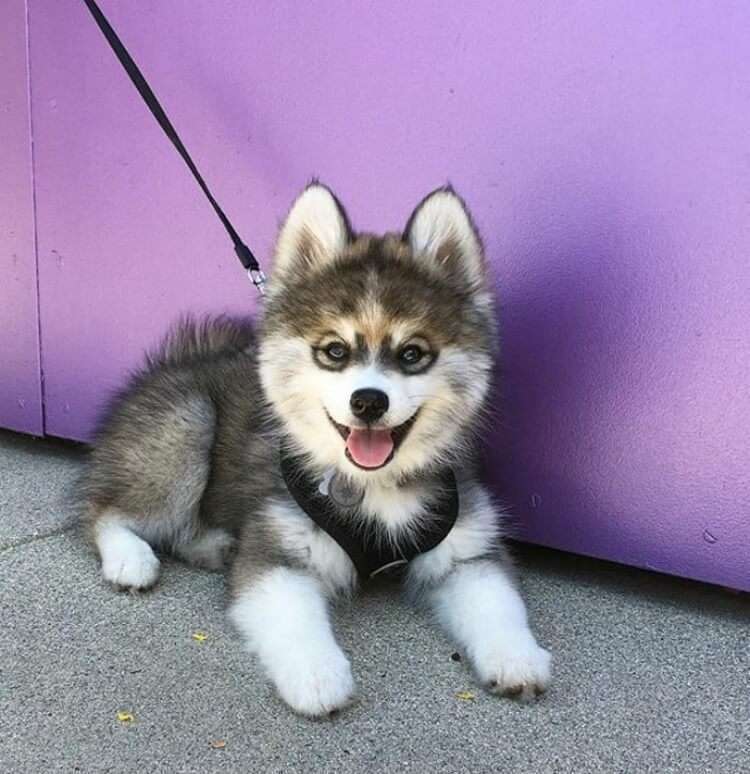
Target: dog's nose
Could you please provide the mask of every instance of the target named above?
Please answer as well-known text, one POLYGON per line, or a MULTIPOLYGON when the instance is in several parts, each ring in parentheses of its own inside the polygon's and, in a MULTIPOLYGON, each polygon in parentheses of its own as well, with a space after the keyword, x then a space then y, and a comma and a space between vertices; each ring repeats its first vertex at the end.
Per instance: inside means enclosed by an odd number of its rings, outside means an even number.
POLYGON ((363 388, 353 392, 350 399, 350 407, 353 414, 359 419, 369 424, 374 422, 381 418, 386 412, 389 406, 389 400, 387 394, 380 390, 372 388, 363 388))

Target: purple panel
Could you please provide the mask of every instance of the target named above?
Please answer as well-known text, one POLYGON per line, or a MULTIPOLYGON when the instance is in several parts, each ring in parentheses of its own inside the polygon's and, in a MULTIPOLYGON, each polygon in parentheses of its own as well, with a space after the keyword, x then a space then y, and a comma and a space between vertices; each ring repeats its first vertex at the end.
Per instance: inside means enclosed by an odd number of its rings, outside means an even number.
POLYGON ((0 426, 39 435, 43 433, 38 331, 36 259, 34 245, 31 142, 28 96, 26 9, 24 0, 6 0, 0 9, 0 426))
MULTIPOLYGON (((396 228, 424 192, 450 178, 471 202, 494 265, 505 333, 505 403, 489 462, 500 492, 512 503, 527 539, 750 590, 749 391, 750 111, 750 4, 690 2, 448 3, 255 3, 209 0, 118 3, 102 2, 228 209, 261 257, 268 254, 277 220, 306 178, 317 173, 340 193, 359 228, 396 228)), ((173 150, 160 134, 77 0, 31 1, 43 342, 49 432, 83 439, 104 396, 179 310, 250 309, 254 300, 222 232, 173 150)))

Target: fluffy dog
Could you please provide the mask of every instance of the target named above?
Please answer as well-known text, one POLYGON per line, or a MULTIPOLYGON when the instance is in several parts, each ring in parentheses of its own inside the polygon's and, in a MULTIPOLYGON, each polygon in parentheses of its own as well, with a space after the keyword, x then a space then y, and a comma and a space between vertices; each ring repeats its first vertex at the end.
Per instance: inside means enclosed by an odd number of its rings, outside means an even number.
POLYGON ((550 677, 550 655, 535 642, 501 544, 502 516, 476 477, 474 443, 490 388, 495 347, 495 318, 481 242, 463 201, 449 187, 433 192, 416 207, 402 234, 355 234, 341 204, 329 189, 314 182, 298 197, 281 228, 264 316, 259 324, 222 318, 179 324, 115 401, 103 421, 82 481, 83 522, 101 559, 103 578, 118 587, 139 590, 155 584, 161 568, 155 550, 171 553, 192 564, 218 570, 230 561, 230 617, 288 705, 303 715, 321 716, 342 708, 352 699, 355 688, 348 660, 336 641, 329 616, 329 599, 352 592, 363 578, 397 568, 412 599, 429 607, 454 641, 464 650, 482 685, 499 694, 531 698, 546 688, 550 677))

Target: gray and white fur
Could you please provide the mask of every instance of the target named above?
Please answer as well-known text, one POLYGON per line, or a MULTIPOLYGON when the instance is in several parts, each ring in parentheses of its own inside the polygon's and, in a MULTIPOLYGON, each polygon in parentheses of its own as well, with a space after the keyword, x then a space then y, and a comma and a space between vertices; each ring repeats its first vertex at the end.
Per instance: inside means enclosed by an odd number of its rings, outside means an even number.
POLYGON ((214 570, 231 564, 229 616, 287 704, 302 715, 319 716, 341 709, 353 699, 355 687, 348 659, 335 640, 328 602, 357 588, 358 579, 349 556, 301 510, 286 490, 278 464, 282 444, 302 456, 308 473, 317 480, 335 473, 363 495, 358 510, 339 514, 397 544, 429 520, 442 466, 451 465, 459 482, 460 510, 455 526, 440 545, 410 562, 403 581, 414 602, 425 605, 466 655, 480 682, 491 692, 528 699, 545 690, 550 678, 550 655, 536 643, 501 544, 502 516, 475 476, 475 441, 490 386, 495 348, 495 318, 481 242, 463 201, 449 188, 439 189, 419 203, 402 234, 354 234, 344 209, 328 188, 314 182, 298 197, 281 228, 263 321, 257 324, 224 318, 181 321, 111 405, 98 433, 81 484, 82 522, 100 557, 104 579, 116 587, 133 590, 150 589, 160 576, 159 552, 169 552, 189 563, 214 570))

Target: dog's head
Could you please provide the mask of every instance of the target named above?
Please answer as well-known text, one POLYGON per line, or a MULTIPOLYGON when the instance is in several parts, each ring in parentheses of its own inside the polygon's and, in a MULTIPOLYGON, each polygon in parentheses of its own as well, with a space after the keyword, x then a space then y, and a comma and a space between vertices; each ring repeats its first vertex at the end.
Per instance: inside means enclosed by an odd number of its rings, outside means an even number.
POLYGON ((355 235, 344 210, 329 188, 313 183, 298 197, 280 231, 272 280, 267 303, 260 354, 260 370, 265 393, 297 447, 323 468, 333 466, 359 481, 414 473, 436 463, 452 461, 466 445, 484 401, 491 380, 494 319, 480 240, 464 203, 451 189, 440 189, 427 196, 411 214, 403 234, 355 235))

